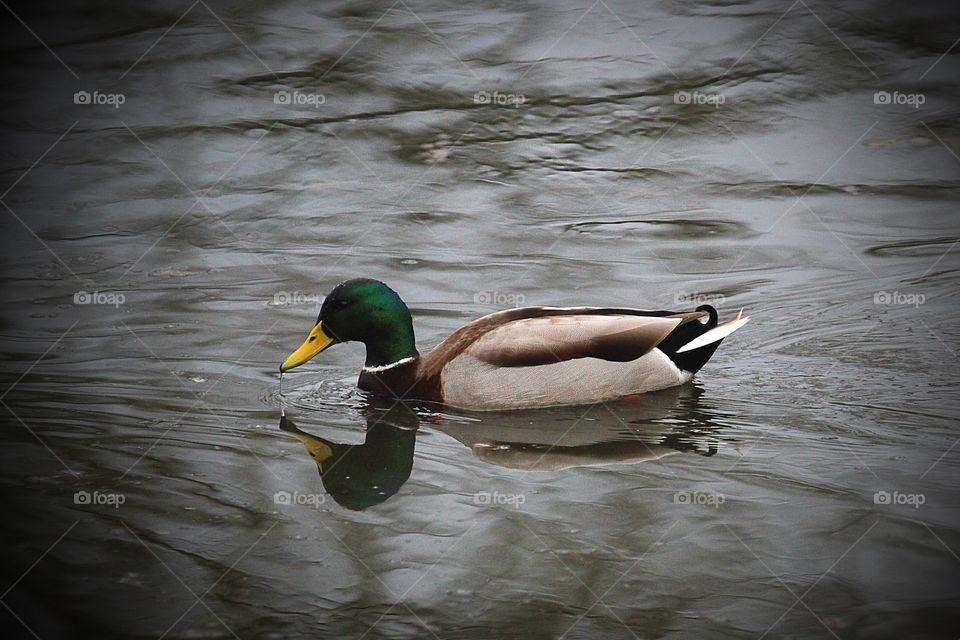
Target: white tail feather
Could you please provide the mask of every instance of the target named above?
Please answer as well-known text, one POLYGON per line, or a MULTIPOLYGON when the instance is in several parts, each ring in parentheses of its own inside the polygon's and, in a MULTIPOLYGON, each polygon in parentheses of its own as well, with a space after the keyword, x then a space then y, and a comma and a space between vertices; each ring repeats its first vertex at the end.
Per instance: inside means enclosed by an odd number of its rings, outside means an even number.
POLYGON ((749 319, 749 317, 741 317, 742 309, 734 319, 721 324, 709 330, 676 351, 676 353, 681 353, 699 348, 723 339, 744 325, 749 319))

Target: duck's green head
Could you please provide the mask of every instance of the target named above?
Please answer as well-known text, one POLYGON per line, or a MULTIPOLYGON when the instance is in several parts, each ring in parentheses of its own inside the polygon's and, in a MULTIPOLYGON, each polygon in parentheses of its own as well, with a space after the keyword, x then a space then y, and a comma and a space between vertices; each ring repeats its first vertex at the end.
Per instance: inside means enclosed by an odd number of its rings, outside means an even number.
POLYGON ((353 279, 338 285, 324 300, 316 323, 304 343, 281 364, 280 371, 284 372, 303 364, 334 344, 342 342, 359 341, 365 344, 367 351, 365 366, 383 366, 407 358, 417 356, 411 316, 407 307, 396 292, 377 280, 367 279, 353 279))

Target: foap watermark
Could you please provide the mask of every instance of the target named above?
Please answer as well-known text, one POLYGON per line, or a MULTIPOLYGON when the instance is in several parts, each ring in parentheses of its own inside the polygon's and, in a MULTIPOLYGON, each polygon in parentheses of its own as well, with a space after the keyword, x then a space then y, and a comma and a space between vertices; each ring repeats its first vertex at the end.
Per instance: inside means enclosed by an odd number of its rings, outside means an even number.
POLYGON ((925 503, 926 499, 924 494, 920 493, 902 493, 896 490, 892 492, 881 490, 874 493, 873 498, 874 504, 881 505, 904 505, 911 506, 915 509, 919 509, 919 507, 925 503))
POLYGON ((126 499, 125 495, 121 493, 116 493, 95 491, 91 492, 81 490, 73 494, 73 501, 75 505, 92 506, 97 506, 104 505, 118 508, 125 503, 126 499))
POLYGON ((278 105, 293 106, 299 107, 304 106, 311 107, 316 109, 325 104, 326 99, 324 94, 317 92, 305 92, 294 89, 295 90, 280 90, 275 92, 273 98, 274 103, 278 105))
POLYGON ((493 305, 505 307, 513 307, 523 305, 526 297, 522 294, 496 291, 482 291, 474 294, 474 303, 484 305, 493 305))
POLYGON ((502 493, 496 491, 492 492, 476 492, 473 497, 474 504, 481 506, 504 505, 518 508, 525 503, 526 499, 525 494, 520 494, 502 493))
POLYGON ((906 293, 898 291, 889 292, 887 291, 878 291, 873 295, 874 304, 881 305, 888 305, 911 306, 918 307, 925 303, 925 295, 917 293, 906 293))
POLYGON ((891 92, 881 90, 875 92, 873 98, 874 105, 906 105, 911 106, 917 109, 925 103, 926 99, 925 95, 921 93, 904 93, 896 90, 891 92))
POLYGON ((674 93, 673 100, 675 104, 680 105, 713 106, 715 109, 724 104, 726 100, 724 94, 696 91, 691 92, 682 90, 674 93))
POLYGON ((686 505, 709 506, 717 508, 726 502, 726 497, 723 493, 710 492, 688 491, 679 491, 673 494, 673 501, 675 504, 686 505))
POLYGON ((325 503, 326 498, 325 494, 302 493, 296 491, 290 492, 281 490, 276 492, 273 497, 274 504, 285 506, 290 505, 309 506, 317 508, 325 503))
POLYGON ((74 304, 81 305, 111 305, 116 308, 125 303, 126 298, 124 294, 120 292, 105 292, 95 291, 91 292, 80 290, 73 295, 74 304))
POLYGON ((475 93, 473 97, 474 103, 480 105, 512 106, 517 108, 526 102, 526 98, 523 94, 515 93, 501 93, 498 91, 489 92, 482 90, 475 93))
POLYGON ((289 292, 285 291, 281 291, 274 294, 273 305, 277 306, 312 305, 317 305, 321 303, 321 297, 317 294, 308 294, 298 291, 289 292))
POLYGON ((720 306, 724 304, 726 297, 720 294, 708 293, 678 291, 674 296, 674 302, 678 305, 699 305, 708 304, 716 306, 720 306))
POLYGON ((104 105, 111 106, 117 109, 126 102, 126 96, 122 93, 102 93, 96 90, 92 92, 82 90, 74 93, 73 98, 74 104, 81 105, 104 105))

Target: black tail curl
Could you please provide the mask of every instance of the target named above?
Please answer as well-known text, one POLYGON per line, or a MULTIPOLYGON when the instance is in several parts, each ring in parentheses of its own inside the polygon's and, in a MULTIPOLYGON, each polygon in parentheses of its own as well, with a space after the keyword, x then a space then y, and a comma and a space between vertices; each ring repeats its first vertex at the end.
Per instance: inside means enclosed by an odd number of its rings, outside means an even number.
POLYGON ((708 322, 706 323, 709 328, 717 326, 718 322, 718 312, 713 306, 709 305, 701 305, 696 308, 696 311, 700 311, 707 312, 709 315, 708 322))
POLYGON ((688 322, 679 326, 670 333, 657 347, 661 351, 682 370, 695 374, 710 359, 721 341, 717 341, 699 348, 682 353, 677 353, 678 350, 704 333, 717 326, 718 322, 718 312, 712 305, 701 305, 695 310, 708 313, 709 317, 705 323, 696 321, 688 322))

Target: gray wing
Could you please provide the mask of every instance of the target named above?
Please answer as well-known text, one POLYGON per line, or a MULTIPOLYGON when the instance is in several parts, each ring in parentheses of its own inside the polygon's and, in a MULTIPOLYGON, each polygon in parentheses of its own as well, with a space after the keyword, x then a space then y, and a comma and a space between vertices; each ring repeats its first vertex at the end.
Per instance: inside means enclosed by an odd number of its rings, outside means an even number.
POLYGON ((575 315, 562 315, 516 320, 502 325, 486 333, 465 349, 465 353, 485 363, 500 367, 523 367, 552 364, 574 359, 593 358, 615 362, 626 362, 638 359, 654 348, 686 318, 682 317, 664 317, 629 315, 594 315, 586 313, 575 315))

